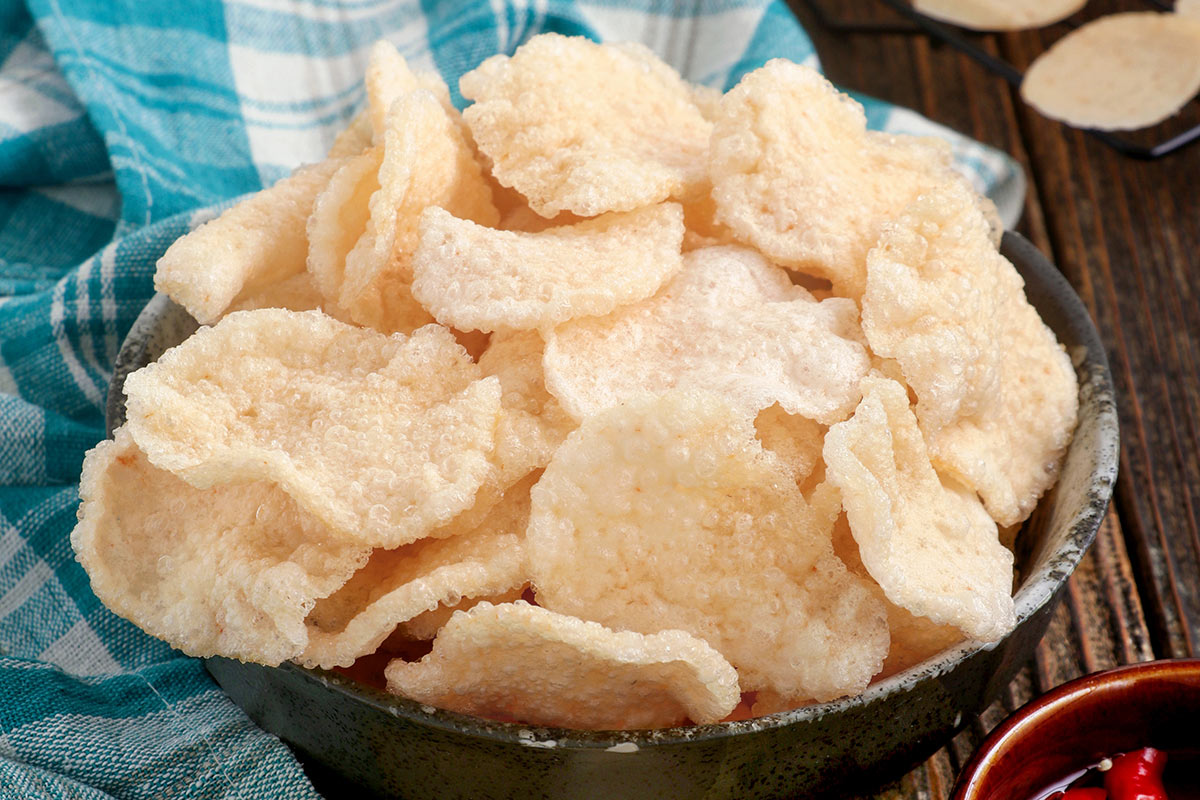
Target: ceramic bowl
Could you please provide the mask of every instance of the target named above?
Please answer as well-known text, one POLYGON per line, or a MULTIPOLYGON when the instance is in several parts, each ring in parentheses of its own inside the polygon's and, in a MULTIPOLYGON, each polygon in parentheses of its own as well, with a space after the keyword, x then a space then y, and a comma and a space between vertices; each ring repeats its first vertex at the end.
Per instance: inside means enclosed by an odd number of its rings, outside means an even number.
MULTIPOLYGON (((1004 640, 989 644, 967 643, 869 687, 862 695, 751 720, 648 732, 585 732, 492 722, 431 708, 353 683, 338 674, 288 665, 274 669, 217 658, 207 661, 209 672, 252 719, 287 742, 315 770, 353 789, 354 796, 536 798, 738 798, 745 800, 807 794, 825 796, 873 787, 897 777, 938 750, 971 716, 987 706, 1030 656, 1046 628, 1060 590, 1093 539, 1109 502, 1118 464, 1117 418, 1105 353, 1084 306, 1060 273, 1026 239, 1008 232, 1002 250, 1025 278, 1028 297, 1070 352, 1080 379, 1080 421, 1057 484, 1042 500, 1018 541, 1017 626, 1004 640)), ((110 427, 123 420, 123 375, 152 360, 193 331, 197 323, 165 297, 156 296, 137 321, 123 347, 110 396, 110 427)))
POLYGON ((1146 747, 1180 751, 1200 751, 1200 659, 1146 662, 1088 675, 1060 686, 1018 710, 988 736, 962 772, 951 800, 1029 800, 1065 777, 1098 763, 1101 759, 1146 747))

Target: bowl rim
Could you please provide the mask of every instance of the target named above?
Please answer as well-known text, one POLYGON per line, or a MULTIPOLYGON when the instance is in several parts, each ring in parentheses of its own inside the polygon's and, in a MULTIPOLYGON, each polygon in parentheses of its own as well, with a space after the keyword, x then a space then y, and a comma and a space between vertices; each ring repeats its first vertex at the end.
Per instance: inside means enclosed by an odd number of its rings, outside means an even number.
POLYGON ((1038 724, 1063 712, 1084 698, 1094 699, 1097 694, 1102 695, 1148 681, 1169 680, 1183 676, 1200 678, 1200 658, 1173 658, 1144 661, 1086 674, 1055 687, 1017 709, 985 737, 962 770, 950 795, 950 800, 968 800, 975 797, 979 779, 1013 746, 1017 744, 1038 724))
MULTIPOLYGON (((491 720, 437 708, 385 692, 332 671, 301 666, 289 661, 270 669, 282 669, 386 713, 413 723, 497 742, 558 749, 604 750, 617 746, 658 747, 758 733, 856 709, 910 688, 916 683, 946 675, 962 661, 979 652, 995 650, 1003 640, 988 643, 967 640, 901 672, 869 685, 860 694, 749 719, 700 725, 640 730, 582 730, 491 720)), ((1036 276, 1039 292, 1063 311, 1063 329, 1071 329, 1084 352, 1073 358, 1077 370, 1090 363, 1090 374, 1081 374, 1080 395, 1089 389, 1108 401, 1099 403, 1095 428, 1095 467, 1086 490, 1089 500, 1062 524, 1071 531, 1067 540, 1039 569, 1024 575, 1014 597, 1016 619, 1014 630, 1050 602, 1065 583, 1093 541, 1108 508, 1119 464, 1119 425, 1107 355, 1094 324, 1080 297, 1054 264, 1023 235, 1006 230, 1000 250, 1021 275, 1029 298, 1031 276, 1036 276)), ((153 333, 158 318, 169 312, 188 313, 164 295, 157 292, 139 315, 121 347, 109 392, 109 432, 124 415, 122 380, 142 355, 143 346, 127 356, 126 349, 136 333, 153 333)))

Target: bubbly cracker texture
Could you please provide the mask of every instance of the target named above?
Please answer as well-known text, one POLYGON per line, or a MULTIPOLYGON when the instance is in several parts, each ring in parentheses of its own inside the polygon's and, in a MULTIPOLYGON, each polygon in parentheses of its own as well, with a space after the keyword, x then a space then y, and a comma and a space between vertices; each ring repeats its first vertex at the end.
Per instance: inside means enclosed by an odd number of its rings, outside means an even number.
POLYGON ((389 691, 449 710, 540 725, 599 730, 660 728, 675 725, 689 719, 698 724, 717 722, 733 710, 740 698, 736 672, 720 654, 704 642, 676 629, 649 635, 611 629, 519 601, 500 605, 481 603, 468 611, 454 614, 435 640, 432 652, 416 664, 393 660, 385 670, 389 691))
POLYGON ((378 174, 379 188, 370 198, 370 216, 361 238, 346 257, 345 276, 338 303, 347 309, 354 321, 386 332, 411 330, 432 319, 411 297, 412 256, 418 242, 418 222, 422 211, 431 206, 440 206, 458 216, 492 227, 500 221, 480 166, 454 117, 428 90, 417 90, 398 98, 387 115, 387 128, 383 137, 383 159, 378 174))
POLYGON ((459 219, 439 207, 427 209, 422 216, 419 242, 413 262, 413 294, 442 324, 481 331, 547 329, 576 317, 605 315, 618 306, 648 298, 682 268, 683 212, 678 204, 668 203, 624 213, 615 213, 538 233, 500 231, 459 219))
POLYGON ((490 596, 522 586, 527 581, 523 541, 529 514, 529 490, 534 480, 526 480, 511 489, 475 529, 438 539, 424 539, 393 550, 375 550, 366 566, 336 593, 316 604, 308 618, 309 644, 298 660, 307 666, 350 666, 358 657, 374 652, 398 624, 438 608, 440 604, 453 605, 465 598, 490 596))
POLYGON ((265 479, 276 481, 303 506, 344 538, 372 546, 395 547, 421 538, 474 503, 475 495, 487 475, 500 406, 499 380, 480 377, 478 368, 445 328, 431 324, 410 336, 388 336, 343 324, 318 312, 291 312, 272 309, 231 314, 215 327, 202 329, 151 365, 129 376, 126 385, 130 431, 152 462, 202 489, 223 482, 265 479))
POLYGON ((785 272, 769 265, 758 253, 742 247, 712 247, 686 253, 683 270, 654 298, 618 309, 606 317, 572 320, 548 334, 544 363, 547 386, 567 411, 580 420, 643 393, 661 393, 680 386, 719 392, 740 409, 752 414, 777 402, 785 411, 828 424, 846 418, 859 399, 858 382, 868 369, 868 356, 861 343, 857 307, 851 300, 834 298, 817 303, 806 290, 792 285, 785 272))
POLYGON ((280 282, 268 285, 257 291, 243 295, 228 308, 227 313, 255 310, 265 308, 280 308, 295 311, 306 311, 321 308, 324 301, 323 297, 316 287, 311 275, 307 273, 299 273, 280 282))
MULTIPOLYGON (((127 380, 128 425, 87 457, 74 544, 99 596, 117 612, 190 653, 359 670, 420 651, 425 659, 388 664, 389 687, 423 702, 498 719, 579 728, 639 728, 740 719, 853 694, 966 638, 997 639, 1012 625, 1012 561, 995 529, 1015 530, 1055 478, 1078 411, 1072 363, 1024 298, 1022 279, 999 254, 995 208, 954 171, 948 143, 866 130, 864 110, 810 69, 774 60, 728 92, 689 84, 642 45, 606 45, 547 33, 480 65, 460 82, 472 106, 459 114, 440 76, 413 71, 391 43, 374 46, 365 82, 366 106, 333 143, 327 159, 247 199, 172 246, 155 280, 208 327, 127 380)), ((1147 15, 1200 42, 1200 21, 1179 15, 1147 15)))
POLYGON ((716 221, 716 204, 712 197, 711 185, 708 185, 702 194, 683 205, 685 233, 683 248, 684 252, 711 246, 733 244, 737 244, 737 240, 729 229, 716 221))
POLYGON ((367 558, 370 549, 336 541, 315 518, 301 510, 282 490, 270 483, 257 481, 197 489, 149 463, 123 427, 112 441, 101 442, 85 459, 80 490, 82 502, 71 542, 95 592, 109 609, 189 655, 203 657, 216 655, 273 665, 298 655, 308 642, 304 619, 315 600, 337 590, 367 558))
POLYGON ((306 224, 317 196, 344 162, 340 159, 330 159, 315 165, 302 168, 267 189, 251 195, 171 245, 157 263, 154 281, 155 289, 168 295, 203 324, 214 324, 242 295, 255 293, 264 287, 287 279, 304 271, 307 254, 306 224))
POLYGON ((712 138, 710 166, 717 221, 728 226, 739 239, 754 246, 774 262, 830 279, 839 294, 857 299, 864 288, 866 253, 874 244, 883 223, 896 216, 920 194, 944 182, 962 180, 951 170, 947 148, 936 147, 921 139, 867 132, 865 114, 858 103, 839 92, 814 69, 775 59, 743 78, 722 100, 712 138))
POLYGON ((692 100, 690 86, 642 45, 603 46, 582 38, 543 33, 521 46, 512 57, 496 54, 462 77, 459 85, 464 96, 476 102, 462 113, 480 150, 494 163, 492 173, 502 185, 514 188, 527 198, 530 208, 547 218, 566 210, 585 217, 612 211, 630 211, 674 197, 687 198, 705 183, 705 156, 712 127, 692 100))
POLYGON ((372 144, 372 130, 369 110, 362 110, 348 123, 347 127, 338 133, 327 154, 327 158, 342 158, 358 155, 367 150, 372 144))
POLYGON ((861 579, 851 575, 833 553, 830 530, 803 499, 787 466, 757 442, 752 421, 712 394, 675 392, 657 398, 636 400, 589 419, 560 447, 534 490, 527 544, 533 586, 540 605, 617 628, 651 633, 668 628, 682 629, 709 642, 738 669, 743 690, 770 689, 792 698, 826 700, 862 690, 884 662, 888 639, 884 608, 861 579))
POLYGON ((531 469, 545 467, 552 455, 576 424, 545 387, 542 364, 545 344, 536 332, 518 332, 510 334, 497 334, 478 362, 483 376, 496 376, 500 380, 504 413, 497 431, 496 460, 501 473, 520 478, 531 469))
POLYGON ((951 625, 938 624, 926 617, 919 617, 890 601, 862 563, 858 546, 853 537, 846 515, 842 513, 840 492, 829 483, 822 485, 836 494, 836 512, 838 516, 833 533, 834 551, 851 572, 868 580, 886 606, 890 641, 888 654, 882 669, 873 680, 878 681, 916 665, 962 641, 964 637, 959 629, 951 625))
POLYGON ((931 465, 921 432, 911 411, 905 387, 887 378, 869 377, 863 381, 864 397, 852 418, 829 429, 824 446, 827 479, 842 491, 842 500, 863 564, 893 604, 940 624, 952 624, 971 637, 985 641, 997 641, 1016 623, 1011 595, 1013 556, 999 541, 996 525, 973 492, 943 483, 931 465))
POLYGON ((430 611, 421 614, 399 625, 393 634, 405 641, 428 641, 433 639, 441 629, 457 611, 467 611, 482 602, 486 602, 496 605, 515 602, 522 598, 529 585, 522 585, 514 589, 491 596, 475 598, 465 598, 455 605, 442 604, 430 611))
POLYGON ((563 212, 551 218, 542 217, 523 203, 503 213, 499 226, 500 230, 530 233, 539 233, 548 229, 565 225, 572 225, 587 219, 568 212, 563 212))
POLYGON ((1153 125, 1173 115, 1200 90, 1200 18, 1153 12, 1131 12, 1101 17, 1069 33, 1031 63, 1021 87, 1022 97, 1044 115, 1080 127, 1108 130, 1131 130, 1153 125))
POLYGON ((883 234, 870 258, 869 289, 863 301, 864 328, 872 348, 881 355, 894 356, 918 398, 916 411, 936 468, 979 493, 992 516, 1000 525, 1012 525, 1028 517, 1041 494, 1052 485, 1075 425, 1078 406, 1078 386, 1070 359, 1024 296, 1023 282, 1010 263, 989 242, 986 221, 968 192, 951 188, 924 196, 883 234))
POLYGON ((975 30, 1019 30, 1046 26, 1066 18, 1082 8, 1088 0, 914 0, 913 5, 917 11, 940 20, 975 30))
MULTIPOLYGON (((327 308, 337 308, 344 279, 346 258, 365 230, 369 217, 369 199, 379 187, 378 174, 383 155, 382 148, 372 148, 347 160, 335 173, 316 199, 307 223, 308 251, 306 264, 308 273, 323 297, 327 308)), ((347 313, 339 310, 334 316, 342 319, 347 313)))
POLYGON ((917 415, 928 436, 959 419, 979 413, 993 403, 1000 389, 1002 353, 1010 346, 1002 339, 1004 321, 996 315, 1004 297, 1023 293, 1023 283, 1015 270, 991 245, 987 219, 973 206, 973 197, 966 188, 951 185, 935 196, 923 198, 897 223, 888 226, 877 247, 869 253, 866 291, 862 299, 862 328, 874 354, 897 361, 906 381, 918 396, 917 415))
POLYGON ((825 428, 818 423, 797 415, 789 414, 776 404, 760 412, 755 419, 756 433, 764 448, 775 452, 789 469, 794 472, 797 482, 802 482, 812 474, 815 468, 821 461, 825 428))
POLYGON ((376 144, 382 144, 389 125, 387 118, 396 100, 420 88, 430 92, 448 112, 458 115, 451 102, 447 85, 437 73, 412 70, 394 45, 382 39, 373 45, 368 66, 364 80, 368 102, 367 113, 372 140, 376 144))
POLYGON ((451 528, 475 525, 513 484, 546 465, 557 448, 577 424, 545 389, 542 370, 543 342, 536 332, 519 332, 511 334, 496 334, 478 361, 483 376, 494 376, 500 381, 502 411, 496 430, 495 446, 484 483, 476 497, 475 506, 454 519, 451 528))

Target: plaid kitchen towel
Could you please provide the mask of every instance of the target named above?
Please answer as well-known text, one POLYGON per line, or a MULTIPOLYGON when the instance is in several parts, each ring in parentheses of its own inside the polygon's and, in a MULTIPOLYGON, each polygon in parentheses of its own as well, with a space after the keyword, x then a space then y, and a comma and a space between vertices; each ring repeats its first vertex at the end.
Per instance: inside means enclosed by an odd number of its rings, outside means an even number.
MULTIPOLYGON (((646 43, 693 81, 726 88, 773 56, 815 63, 813 48, 783 3, 764 0, 469 0, 26 0, 9 0, 0 7, 0 798, 300 798, 317 796, 285 746, 259 730, 210 682, 199 661, 182 656, 106 611, 94 597, 68 543, 78 501, 76 485, 84 452, 103 436, 105 393, 121 339, 152 292, 153 264, 169 244, 229 199, 271 183, 300 163, 320 159, 338 131, 365 102, 361 80, 371 42, 388 37, 417 67, 438 69, 454 87, 459 76, 492 52, 510 52, 542 30, 646 43)), ((996 200, 1009 224, 1019 212, 1023 177, 1010 159, 887 104, 865 101, 873 128, 947 136, 964 171, 996 200)))

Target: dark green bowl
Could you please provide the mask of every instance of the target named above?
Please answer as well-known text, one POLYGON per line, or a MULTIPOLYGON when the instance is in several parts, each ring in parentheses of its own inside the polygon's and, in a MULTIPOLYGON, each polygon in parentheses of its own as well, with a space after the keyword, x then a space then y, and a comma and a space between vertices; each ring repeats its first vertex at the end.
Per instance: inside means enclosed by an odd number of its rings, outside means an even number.
MULTIPOLYGON (((410 798, 681 798, 763 798, 834 795, 873 787, 900 775, 935 752, 971 717, 987 706, 1029 658, 1047 626, 1060 591, 1095 536, 1110 499, 1118 465, 1118 422, 1105 352, 1083 304, 1059 272, 1022 236, 1006 233, 1002 250, 1024 277, 1029 299, 1068 349, 1080 377, 1080 420, 1057 486, 1045 496, 1018 541, 1017 626, 1003 641, 985 645, 967 643, 874 685, 859 696, 747 721, 646 732, 585 732, 493 722, 442 711, 358 685, 334 673, 288 665, 271 669, 224 659, 209 659, 208 671, 253 720, 291 745, 305 762, 356 797, 374 795, 410 798)), ((123 378, 193 332, 197 323, 165 297, 156 295, 139 318, 123 345, 109 398, 109 425, 115 428, 124 418, 123 378)))

